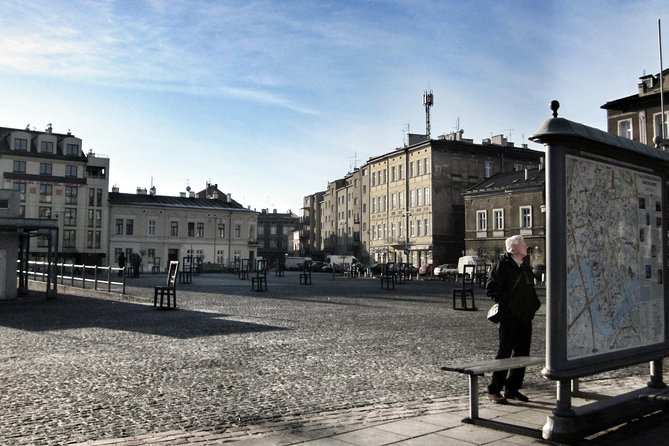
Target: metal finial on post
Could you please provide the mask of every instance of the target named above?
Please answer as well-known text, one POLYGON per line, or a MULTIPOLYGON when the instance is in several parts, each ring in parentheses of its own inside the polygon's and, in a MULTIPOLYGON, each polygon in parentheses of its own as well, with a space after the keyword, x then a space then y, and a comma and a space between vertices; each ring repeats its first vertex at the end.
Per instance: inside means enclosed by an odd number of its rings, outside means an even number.
POLYGON ((552 116, 555 118, 559 117, 557 112, 560 106, 560 105, 559 101, 555 100, 551 101, 550 107, 553 112, 552 116))

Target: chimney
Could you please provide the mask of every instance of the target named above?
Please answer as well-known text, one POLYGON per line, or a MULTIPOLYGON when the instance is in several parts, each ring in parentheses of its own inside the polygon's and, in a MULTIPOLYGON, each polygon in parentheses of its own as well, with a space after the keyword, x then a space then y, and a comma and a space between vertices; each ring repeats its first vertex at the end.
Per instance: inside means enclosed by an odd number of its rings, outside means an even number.
POLYGON ((150 189, 150 194, 151 196, 155 196, 156 194, 156 187, 154 186, 153 185, 150 189))
POLYGON ((147 194, 147 190, 148 189, 144 188, 137 187, 136 190, 136 194, 139 195, 145 195, 147 194))
POLYGON ((228 193, 226 195, 226 200, 229 204, 232 200, 231 199, 231 195, 232 194, 228 193))
POLYGON ((113 186, 112 189, 112 193, 119 193, 120 190, 118 186, 113 186))

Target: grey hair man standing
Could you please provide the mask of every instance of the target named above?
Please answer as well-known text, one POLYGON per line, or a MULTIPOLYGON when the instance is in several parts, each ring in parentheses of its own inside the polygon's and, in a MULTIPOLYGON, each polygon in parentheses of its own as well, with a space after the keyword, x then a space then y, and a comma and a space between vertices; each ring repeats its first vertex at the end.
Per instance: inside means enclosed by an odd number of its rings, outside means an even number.
MULTIPOLYGON (((499 304, 502 317, 499 324, 499 346, 496 359, 507 358, 514 356, 529 356, 532 333, 532 320, 540 305, 534 285, 533 275, 529 262, 527 252, 527 245, 522 235, 515 235, 505 240, 506 254, 496 263, 491 272, 487 287, 487 295, 499 304)), ((525 368, 494 372, 488 388, 488 398, 492 401, 499 404, 505 404, 509 398, 525 402, 530 400, 520 392, 524 380, 525 368), (500 394, 505 389, 504 397, 500 394)))

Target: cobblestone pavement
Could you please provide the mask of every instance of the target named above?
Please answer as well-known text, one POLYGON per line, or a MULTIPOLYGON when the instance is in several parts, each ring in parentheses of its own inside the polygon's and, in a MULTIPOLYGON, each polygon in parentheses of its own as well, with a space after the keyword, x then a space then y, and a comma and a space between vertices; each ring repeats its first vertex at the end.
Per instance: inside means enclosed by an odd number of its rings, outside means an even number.
MULTIPOLYGON (((58 299, 48 301, 36 293, 16 301, 0 302, 0 444, 65 444, 151 434, 181 432, 208 433, 210 439, 233 439, 251 429, 284 429, 308 419, 314 426, 364 422, 445 410, 462 404, 467 391, 466 378, 438 370, 447 361, 492 358, 496 348, 496 327, 485 320, 485 311, 456 311, 451 308, 451 284, 437 281, 412 281, 384 291, 377 280, 345 278, 314 274, 313 285, 300 285, 297 274, 287 273, 285 277, 268 276, 268 292, 252 292, 250 283, 225 274, 196 275, 192 284, 178 286, 179 311, 155 311, 152 307, 153 286, 164 281, 163 274, 130 280, 127 297, 88 297, 62 293, 58 299)), ((535 320, 534 354, 544 354, 545 317, 542 309, 535 320)), ((547 389, 553 386, 537 373, 528 373, 526 386, 547 389)), ((489 303, 482 291, 477 295, 481 309, 487 309, 489 303)))

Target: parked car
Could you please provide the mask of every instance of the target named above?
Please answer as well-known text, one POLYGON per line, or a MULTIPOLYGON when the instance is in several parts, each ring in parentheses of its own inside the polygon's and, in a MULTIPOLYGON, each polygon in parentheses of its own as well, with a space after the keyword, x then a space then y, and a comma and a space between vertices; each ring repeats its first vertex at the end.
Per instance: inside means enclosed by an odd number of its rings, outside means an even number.
POLYGON ((452 279, 457 278, 458 273, 458 269, 457 264, 443 264, 436 266, 433 270, 433 275, 438 277, 442 279, 452 279))
POLYGON ((418 274, 421 276, 430 276, 432 272, 432 269, 433 265, 431 264, 423 264, 419 269, 418 274))
POLYGON ((537 282, 542 283, 545 281, 546 270, 545 265, 541 264, 537 264, 539 265, 534 265, 532 268, 535 279, 537 282))

